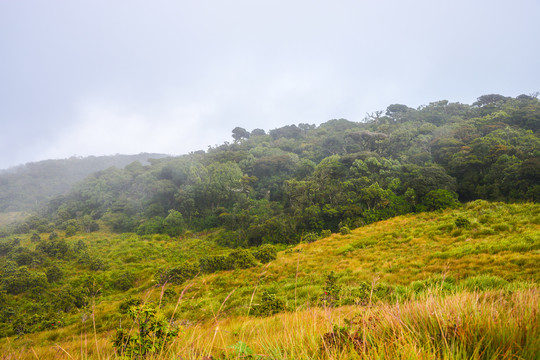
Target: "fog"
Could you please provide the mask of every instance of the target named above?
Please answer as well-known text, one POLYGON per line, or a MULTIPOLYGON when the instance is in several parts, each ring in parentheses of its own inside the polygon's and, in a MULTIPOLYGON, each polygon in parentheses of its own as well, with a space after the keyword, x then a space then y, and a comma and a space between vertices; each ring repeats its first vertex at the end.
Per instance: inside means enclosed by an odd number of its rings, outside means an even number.
POLYGON ((360 122, 368 112, 383 110, 393 102, 415 107, 443 99, 471 104, 480 95, 491 93, 513 96, 539 91, 540 35, 540 3, 536 1, 383 1, 379 2, 353 1, 328 2, 320 1, 152 1, 52 1, 5 1, 0 4, 0 168, 42 159, 105 154, 151 152, 182 154, 231 140, 230 133, 234 127, 270 129, 294 123, 320 123, 336 117, 360 122))

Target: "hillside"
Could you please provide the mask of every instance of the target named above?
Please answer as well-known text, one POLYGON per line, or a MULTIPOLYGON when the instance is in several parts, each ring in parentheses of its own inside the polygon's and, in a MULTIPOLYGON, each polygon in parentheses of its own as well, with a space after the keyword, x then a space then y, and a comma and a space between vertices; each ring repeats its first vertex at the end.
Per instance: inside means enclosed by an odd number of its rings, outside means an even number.
POLYGON ((359 123, 342 119, 329 121, 318 126, 307 124, 290 125, 268 131, 256 128, 250 132, 237 126, 232 133, 234 142, 179 157, 159 159, 148 165, 133 163, 123 169, 111 168, 92 174, 72 187, 68 193, 51 201, 35 217, 9 231, 23 233, 29 231, 50 232, 56 229, 75 232, 91 220, 100 222, 117 233, 134 232, 140 235, 164 233, 175 236, 187 231, 210 231, 217 228, 225 229, 219 240, 220 244, 235 247, 257 246, 263 243, 295 243, 308 234, 318 236, 326 230, 337 232, 343 227, 352 228, 404 214, 449 207, 476 199, 517 202, 540 200, 540 102, 536 97, 524 95, 513 98, 496 95, 483 95, 472 105, 439 101, 415 109, 399 104, 389 105, 385 113, 375 112, 359 123))
MULTIPOLYGON (((270 130, 233 128, 233 142, 185 155, 104 168, 71 185, 65 193, 45 201, 51 194, 33 186, 39 173, 16 172, 12 190, 21 200, 44 201, 35 211, 2 213, 0 222, 0 268, 0 351, 16 358, 121 358, 164 358, 222 359, 239 358, 268 359, 433 358, 450 359, 539 358, 540 206, 540 102, 537 96, 521 95, 515 98, 493 94, 481 96, 472 105, 439 101, 414 109, 402 104, 390 104, 384 112, 375 112, 359 123, 336 118, 320 125, 298 124, 270 130)), ((51 177, 43 182, 54 187, 61 172, 46 166, 51 177)))
MULTIPOLYGON (((57 343, 74 357, 80 355, 82 344, 76 339, 83 333, 93 335, 92 321, 79 321, 95 313, 99 352, 112 356, 112 331, 121 322, 128 325, 131 321, 121 313, 121 304, 139 299, 146 303, 161 302, 160 312, 183 323, 181 339, 175 346, 186 351, 190 344, 202 352, 235 354, 234 345, 243 339, 259 353, 268 354, 270 342, 284 358, 293 346, 275 332, 289 321, 302 333, 289 336, 309 337, 309 343, 295 344, 298 353, 320 351, 321 337, 335 325, 345 326, 345 319, 367 311, 384 318, 394 311, 396 302, 402 305, 404 314, 423 314, 424 306, 436 306, 441 312, 450 311, 456 316, 468 317, 468 307, 478 307, 476 322, 482 323, 485 309, 473 292, 489 291, 492 297, 481 300, 503 306, 498 297, 517 296, 512 302, 531 317, 515 320, 510 313, 509 321, 527 321, 527 332, 512 334, 529 338, 520 351, 532 351, 540 329, 537 309, 540 262, 540 207, 536 204, 513 205, 475 201, 459 209, 402 216, 355 229, 348 234, 333 234, 315 241, 281 249, 276 259, 263 264, 246 260, 245 253, 234 251, 236 270, 221 271, 207 267, 209 258, 230 258, 231 250, 217 246, 215 233, 184 236, 177 239, 164 236, 117 235, 102 233, 74 236, 65 240, 67 248, 64 256, 31 253, 47 240, 34 242, 23 236, 18 247, 3 253, 5 285, 7 260, 17 260, 21 253, 35 254, 30 271, 35 276, 57 266, 63 276, 54 282, 25 290, 21 296, 3 295, 3 335, 11 335, 11 340, 2 342, 4 348, 31 357, 34 350, 39 356, 52 357, 57 343), (214 326, 218 318, 221 324, 222 338, 215 342, 199 337, 214 326), (268 331, 270 339, 267 345, 244 326, 245 322, 259 326, 259 331, 268 331), (181 276, 164 284, 162 275, 165 269, 181 276), (44 333, 13 339, 17 331, 29 332, 43 329, 44 333), (92 259, 89 263, 81 262, 80 248, 92 259), (272 313, 284 313, 266 321, 260 315, 272 313), (321 322, 318 331, 309 330, 312 321, 321 322), (85 294, 77 305, 77 291, 85 294), (242 339, 232 336, 235 331, 242 333, 242 339), (270 303, 270 312, 263 306, 270 303)), ((86 344, 84 352, 95 353, 95 345, 86 344)))
POLYGON ((146 165, 149 159, 156 159, 165 157, 167 155, 142 153, 137 155, 90 156, 86 157, 72 157, 68 159, 48 160, 30 163, 7 169, 0 170, 0 213, 32 210, 54 197, 67 193, 73 184, 83 179, 90 174, 112 167, 122 168, 136 160, 146 165))

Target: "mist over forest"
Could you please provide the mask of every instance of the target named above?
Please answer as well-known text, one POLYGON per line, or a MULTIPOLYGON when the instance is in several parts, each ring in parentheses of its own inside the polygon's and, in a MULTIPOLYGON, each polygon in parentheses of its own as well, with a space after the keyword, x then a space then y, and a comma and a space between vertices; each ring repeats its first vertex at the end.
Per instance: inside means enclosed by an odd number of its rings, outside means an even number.
POLYGON ((195 359, 234 358, 280 359, 299 358, 331 359, 370 358, 432 358, 444 353, 447 358, 499 358, 499 354, 513 354, 522 358, 535 358, 540 348, 538 282, 540 278, 540 101, 537 94, 508 97, 489 93, 468 104, 439 100, 415 109, 403 104, 390 104, 385 111, 370 112, 361 123, 335 118, 319 125, 302 123, 271 129, 233 127, 229 142, 179 156, 150 153, 50 160, 26 164, 0 172, 0 352, 27 358, 57 358, 59 348, 73 358, 143 358, 184 356, 195 359), (95 338, 92 345, 83 345, 82 335, 95 338), (221 343, 209 341, 220 331, 221 343))
POLYGON ((0 210, 29 210, 29 205, 38 204, 36 215, 15 231, 66 229, 69 224, 78 230, 77 222, 84 217, 97 221, 117 232, 135 232, 139 234, 167 233, 177 235, 186 230, 200 231, 220 227, 226 229, 220 242, 233 247, 296 242, 306 233, 328 230, 336 231, 343 226, 354 227, 402 214, 442 208, 477 199, 496 201, 536 201, 540 200, 539 151, 540 104, 536 95, 521 95, 514 98, 492 94, 480 96, 472 105, 439 101, 414 109, 402 104, 390 104, 386 110, 370 113, 362 123, 335 118, 317 126, 305 123, 270 130, 233 128, 231 142, 181 156, 167 157, 141 153, 139 161, 131 162, 135 157, 72 159, 31 164, 0 177, 0 210), (90 174, 99 164, 101 170, 90 174), (77 183, 84 175, 90 175, 77 183))

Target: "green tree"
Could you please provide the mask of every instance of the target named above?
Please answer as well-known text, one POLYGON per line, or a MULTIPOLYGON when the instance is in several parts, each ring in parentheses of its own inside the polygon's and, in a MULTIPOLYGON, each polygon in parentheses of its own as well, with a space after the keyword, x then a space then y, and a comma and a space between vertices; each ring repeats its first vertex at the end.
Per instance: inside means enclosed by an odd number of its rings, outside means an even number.
POLYGON ((185 228, 185 222, 182 214, 178 211, 171 209, 166 217, 163 222, 163 231, 167 234, 173 237, 178 236, 182 234, 185 228))

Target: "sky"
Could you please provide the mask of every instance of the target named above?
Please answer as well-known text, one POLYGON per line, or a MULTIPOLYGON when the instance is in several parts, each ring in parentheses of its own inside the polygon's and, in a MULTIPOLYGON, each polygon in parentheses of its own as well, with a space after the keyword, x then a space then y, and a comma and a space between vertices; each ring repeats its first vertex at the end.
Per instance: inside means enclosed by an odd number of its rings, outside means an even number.
POLYGON ((0 0, 0 170, 27 162, 76 156, 123 154, 154 152, 179 155, 232 141, 231 131, 234 127, 271 129, 298 123, 319 124, 336 117, 361 122, 367 115, 395 103, 416 107, 440 100, 470 104, 482 95, 494 93, 510 96, 540 92, 540 0, 408 0, 327 0, 199 0, 195 1, 149 0, 0 0))

